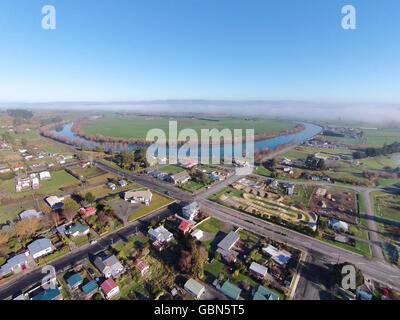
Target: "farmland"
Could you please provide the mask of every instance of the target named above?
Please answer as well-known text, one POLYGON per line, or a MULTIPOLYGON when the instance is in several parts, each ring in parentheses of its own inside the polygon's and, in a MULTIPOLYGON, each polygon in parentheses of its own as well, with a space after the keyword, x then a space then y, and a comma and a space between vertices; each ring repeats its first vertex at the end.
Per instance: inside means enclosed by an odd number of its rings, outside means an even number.
POLYGON ((219 130, 226 128, 234 130, 239 128, 244 130, 243 135, 245 135, 245 129, 254 129, 256 133, 270 133, 282 131, 293 128, 295 126, 292 122, 286 121, 264 120, 256 120, 250 121, 242 119, 230 117, 218 117, 205 119, 190 117, 182 117, 176 118, 172 116, 168 117, 124 116, 113 115, 107 115, 103 118, 92 121, 82 127, 83 131, 89 134, 101 134, 105 136, 118 137, 127 139, 132 138, 144 138, 149 130, 154 128, 158 128, 164 131, 168 138, 169 126, 169 121, 178 121, 178 130, 189 128, 194 129, 200 137, 200 129, 211 129, 215 128, 219 130))

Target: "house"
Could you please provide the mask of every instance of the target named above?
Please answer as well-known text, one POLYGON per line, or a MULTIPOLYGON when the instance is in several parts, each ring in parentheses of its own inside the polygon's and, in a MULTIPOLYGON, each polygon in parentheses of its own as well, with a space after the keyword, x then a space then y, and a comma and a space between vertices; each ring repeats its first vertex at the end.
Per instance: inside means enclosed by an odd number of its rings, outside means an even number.
POLYGON ((236 233, 232 231, 223 239, 217 244, 218 249, 216 251, 222 255, 227 262, 236 262, 238 254, 239 253, 233 250, 232 249, 241 237, 236 233))
POLYGON ((356 298, 359 300, 371 300, 373 299, 373 295, 365 291, 358 289, 356 291, 356 298))
POLYGON ((70 236, 75 237, 83 236, 88 234, 90 230, 88 226, 86 226, 79 224, 74 224, 68 228, 65 232, 66 234, 70 236))
POLYGON ((122 187, 126 187, 128 185, 127 181, 123 180, 119 180, 121 181, 118 181, 119 186, 122 187))
POLYGON ((138 258, 139 259, 136 259, 134 263, 133 263, 135 267, 139 270, 142 276, 145 276, 150 270, 148 264, 144 261, 142 259, 138 258))
POLYGON ((27 150, 25 149, 19 149, 19 151, 18 149, 19 153, 23 154, 27 152, 27 150))
POLYGON ((294 186, 295 188, 294 184, 286 183, 284 183, 283 186, 285 188, 287 195, 293 195, 294 193, 294 186))
POLYGON ((20 213, 19 216, 20 220, 22 220, 34 218, 40 218, 44 215, 43 212, 34 210, 35 209, 29 209, 31 210, 26 210, 20 213))
POLYGON ((347 243, 350 241, 349 238, 349 237, 342 235, 339 234, 335 236, 335 241, 338 242, 346 244, 347 243))
POLYGON ((176 185, 180 185, 185 183, 189 181, 191 178, 187 171, 182 171, 182 172, 175 174, 169 176, 170 182, 176 185))
POLYGON ((197 165, 198 163, 192 160, 189 160, 189 161, 182 163, 181 162, 181 167, 185 168, 186 169, 191 168, 197 165))
POLYGON ((270 179, 268 186, 272 188, 276 188, 278 185, 278 181, 273 179, 271 181, 270 179))
POLYGON ((45 199, 49 206, 54 210, 60 209, 63 205, 62 201, 64 200, 64 197, 52 196, 50 196, 45 199))
POLYGON ((201 239, 204 235, 203 231, 199 229, 194 230, 191 234, 193 238, 194 236, 197 240, 201 240, 201 239))
POLYGON ((28 264, 28 260, 29 252, 25 252, 14 256, 13 257, 8 259, 7 262, 0 267, 0 276, 4 276, 12 272, 17 273, 26 270, 28 264))
POLYGON ((49 169, 50 168, 54 166, 54 163, 50 162, 47 162, 46 165, 49 169))
POLYGON ((106 184, 109 189, 114 190, 116 189, 116 185, 113 183, 110 182, 106 184))
POLYGON ((182 215, 185 219, 192 220, 196 217, 200 210, 200 207, 198 203, 197 202, 193 202, 188 205, 182 208, 182 215))
POLYGON ((85 162, 80 162, 80 164, 81 168, 85 168, 89 166, 90 166, 91 163, 88 161, 83 161, 85 162))
POLYGON ((44 172, 40 172, 39 175, 39 179, 42 180, 51 179, 51 175, 49 171, 42 171, 44 172))
POLYGON ((152 199, 152 192, 149 190, 140 190, 138 191, 129 191, 125 192, 124 197, 125 201, 130 201, 131 203, 135 203, 139 202, 143 203, 148 206, 150 203, 152 199))
POLYGON ((54 247, 51 242, 51 241, 46 238, 42 238, 34 241, 30 244, 27 247, 29 251, 30 255, 32 255, 33 259, 36 259, 46 255, 49 254, 54 251, 54 247))
POLYGON ((33 158, 33 156, 31 155, 25 155, 24 158, 25 160, 29 160, 33 158))
POLYGON ((230 298, 234 300, 238 300, 240 296, 241 292, 241 289, 235 285, 228 281, 225 281, 223 285, 221 287, 218 283, 216 286, 217 289, 230 298))
POLYGON ((185 283, 184 288, 187 292, 197 299, 198 299, 204 294, 205 290, 205 286, 193 279, 190 279, 185 283))
POLYGON ((31 298, 31 300, 62 300, 62 296, 60 291, 58 287, 56 285, 56 287, 51 289, 47 289, 42 291, 38 294, 31 298))
POLYGON ((320 181, 320 177, 315 175, 311 175, 311 180, 314 181, 320 181))
POLYGON ((280 299, 279 295, 273 292, 267 288, 258 284, 252 289, 253 300, 280 300, 280 299))
POLYGON ((217 245, 217 247, 226 251, 230 251, 234 246, 240 238, 239 234, 238 234, 235 232, 231 231, 228 235, 223 238, 217 245))
POLYGON ((24 166, 22 165, 15 165, 14 168, 15 173, 17 171, 25 169, 24 168, 24 166))
POLYGON ((0 167, 0 173, 6 173, 11 171, 11 169, 7 167, 0 167))
POLYGON ((39 189, 40 185, 39 183, 39 179, 37 178, 33 178, 32 181, 32 189, 39 189))
POLYGON ((291 254, 284 250, 279 250, 273 246, 269 244, 261 249, 263 250, 263 251, 269 254, 274 261, 281 265, 285 265, 289 262, 291 258, 291 254))
POLYGON ((68 277, 67 282, 69 286, 73 289, 78 287, 82 284, 83 280, 80 274, 79 273, 75 273, 68 277))
POLYGON ((348 232, 349 226, 346 222, 334 219, 330 219, 328 225, 329 223, 329 227, 336 231, 348 232))
POLYGON ((191 231, 194 225, 193 222, 186 220, 182 220, 179 226, 178 225, 178 230, 179 230, 184 234, 191 231))
POLYGON ((95 292, 98 288, 98 287, 97 283, 93 280, 92 280, 81 287, 82 292, 87 296, 95 292))
POLYGON ((80 214, 85 216, 87 217, 94 216, 92 215, 96 214, 97 210, 93 207, 88 207, 86 208, 80 208, 79 211, 80 214))
POLYGON ((119 288, 115 281, 111 278, 106 279, 101 285, 101 288, 105 295, 106 295, 107 299, 110 299, 115 296, 119 294, 119 288))
POLYGON ((316 195, 319 196, 324 197, 326 195, 327 191, 327 189, 322 188, 318 188, 316 192, 316 195))
POLYGON ((173 234, 166 229, 165 228, 164 226, 160 226, 155 229, 149 229, 148 234, 149 236, 155 240, 159 241, 161 243, 168 242, 172 240, 173 238, 173 234))
POLYGON ((94 264, 98 270, 102 273, 104 277, 108 278, 113 277, 114 279, 124 272, 124 269, 122 265, 114 255, 105 256, 99 255, 98 255, 94 261, 94 264))
POLYGON ((249 271, 252 272, 258 276, 263 278, 267 275, 268 271, 268 268, 261 265, 255 262, 252 262, 249 268, 249 271))

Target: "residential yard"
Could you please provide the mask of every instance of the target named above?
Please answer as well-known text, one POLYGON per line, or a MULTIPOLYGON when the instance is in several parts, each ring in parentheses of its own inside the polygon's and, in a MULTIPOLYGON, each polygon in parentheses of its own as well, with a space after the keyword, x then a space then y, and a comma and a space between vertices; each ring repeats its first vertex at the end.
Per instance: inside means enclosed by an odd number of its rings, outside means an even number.
POLYGON ((160 168, 160 171, 164 171, 163 172, 175 174, 185 171, 185 169, 177 165, 170 165, 160 168))
POLYGON ((207 220, 199 225, 197 228, 205 232, 212 233, 212 234, 216 233, 222 229, 224 227, 225 223, 213 217, 212 217, 207 220))
POLYGON ((196 182, 194 181, 189 181, 179 187, 190 192, 193 192, 202 188, 205 185, 196 182))
POLYGON ((141 208, 135 211, 129 216, 128 221, 131 221, 136 219, 151 212, 156 210, 173 202, 173 200, 153 191, 152 190, 153 196, 151 201, 149 205, 149 206, 142 205, 141 208))

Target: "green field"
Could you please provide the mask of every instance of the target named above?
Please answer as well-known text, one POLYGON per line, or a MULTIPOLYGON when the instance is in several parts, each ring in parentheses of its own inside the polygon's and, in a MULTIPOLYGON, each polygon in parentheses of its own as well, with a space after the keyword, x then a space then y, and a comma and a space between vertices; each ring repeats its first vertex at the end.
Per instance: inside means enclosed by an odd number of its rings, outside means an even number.
MULTIPOLYGON (((90 122, 81 128, 88 134, 101 134, 105 136, 118 137, 129 139, 130 138, 145 138, 148 131, 154 128, 162 129, 166 133, 168 139, 169 127, 169 121, 178 121, 178 130, 189 128, 194 129, 200 137, 200 129, 211 129, 215 128, 219 130, 227 128, 230 129, 255 129, 255 133, 269 133, 282 131, 295 127, 294 123, 287 121, 265 120, 258 120, 252 121, 230 117, 208 117, 204 119, 189 117, 182 117, 176 118, 172 116, 169 117, 131 116, 106 115, 104 118, 98 119, 90 122)), ((245 135, 245 130, 242 133, 245 135)))
POLYGON ((21 198, 25 196, 35 194, 35 193, 40 194, 50 195, 57 192, 61 191, 60 188, 73 185, 79 185, 79 180, 78 180, 64 170, 51 172, 51 179, 47 180, 40 181, 40 185, 41 185, 40 189, 35 190, 31 189, 27 189, 25 191, 18 193, 15 192, 15 179, 6 180, 0 184, 0 188, 6 189, 10 194, 11 198, 17 198, 15 199, 21 198))
POLYGON ((205 232, 212 233, 216 233, 223 228, 224 224, 224 222, 217 219, 213 217, 211 217, 211 218, 200 224, 197 228, 205 232))
POLYGON ((179 173, 183 171, 185 171, 185 169, 179 166, 175 165, 169 165, 160 169, 160 171, 162 171, 166 173, 170 173, 175 174, 179 173))
POLYGON ((202 188, 205 185, 196 182, 194 181, 188 181, 188 182, 180 186, 183 190, 186 190, 190 192, 193 192, 202 188))
POLYGON ((400 221, 400 195, 389 194, 381 192, 373 192, 372 195, 376 213, 379 216, 387 219, 396 221, 400 221))
POLYGON ((359 145, 383 146, 384 143, 388 144, 392 143, 396 141, 400 142, 400 129, 382 128, 378 128, 378 130, 364 130, 365 137, 363 139, 359 139, 340 137, 325 137, 330 141, 338 141, 350 144, 359 145))

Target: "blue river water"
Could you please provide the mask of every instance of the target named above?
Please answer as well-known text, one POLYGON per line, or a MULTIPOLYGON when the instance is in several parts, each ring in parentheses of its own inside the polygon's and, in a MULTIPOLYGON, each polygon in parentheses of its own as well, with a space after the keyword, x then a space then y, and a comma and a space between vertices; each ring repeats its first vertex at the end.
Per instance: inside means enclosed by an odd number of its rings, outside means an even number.
MULTIPOLYGON (((288 143, 294 140, 298 142, 302 142, 311 138, 321 132, 322 128, 314 124, 308 123, 302 123, 305 125, 305 129, 303 131, 291 134, 284 135, 271 138, 254 142, 254 148, 258 148, 260 150, 264 148, 272 149, 280 145, 288 143)), ((74 123, 69 123, 64 126, 62 130, 60 131, 53 130, 53 132, 59 135, 78 140, 83 143, 78 144, 85 144, 91 147, 98 145, 104 148, 109 147, 105 144, 90 142, 82 138, 76 136, 71 129, 74 123)), ((129 145, 128 149, 133 149, 138 146, 129 145)), ((223 148, 221 145, 221 154, 223 154, 223 148)), ((245 149, 245 144, 242 148, 245 149)))

